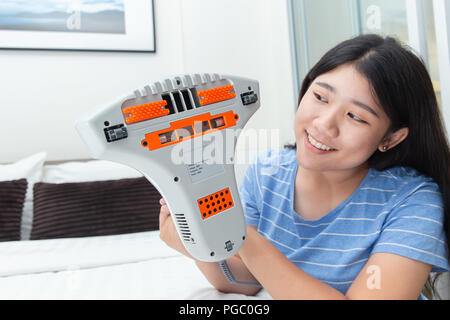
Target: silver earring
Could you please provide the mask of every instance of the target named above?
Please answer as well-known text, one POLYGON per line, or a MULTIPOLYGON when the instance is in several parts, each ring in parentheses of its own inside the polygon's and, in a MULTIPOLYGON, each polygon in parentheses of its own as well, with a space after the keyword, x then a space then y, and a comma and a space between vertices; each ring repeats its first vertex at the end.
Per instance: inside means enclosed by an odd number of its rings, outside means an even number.
POLYGON ((387 149, 387 146, 383 146, 382 149, 384 151, 388 150, 387 149))

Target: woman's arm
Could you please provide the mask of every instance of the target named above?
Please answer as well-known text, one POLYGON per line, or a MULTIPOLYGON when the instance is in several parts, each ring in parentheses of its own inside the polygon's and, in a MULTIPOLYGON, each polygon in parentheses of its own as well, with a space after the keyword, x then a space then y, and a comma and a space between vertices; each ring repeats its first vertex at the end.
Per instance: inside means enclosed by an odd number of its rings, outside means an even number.
POLYGON ((347 299, 344 295, 337 290, 304 272, 287 258, 274 246, 254 229, 247 228, 247 236, 244 244, 238 254, 249 270, 274 299, 329 299, 336 300, 347 299))
MULTIPOLYGON (((160 202, 161 206, 159 219, 160 237, 168 246, 178 251, 188 257, 194 260, 196 264, 207 279, 217 290, 227 293, 239 293, 249 295, 254 295, 261 289, 257 287, 233 284, 228 281, 224 275, 218 263, 212 262, 204 262, 196 260, 189 254, 182 243, 180 238, 177 232, 173 221, 165 201, 161 198, 160 202)), ((239 281, 252 282, 257 282, 242 261, 238 256, 234 256, 226 261, 235 279, 239 281)), ((251 228, 256 231, 256 227, 248 227, 251 228)))
MULTIPOLYGON (((384 253, 377 253, 372 255, 345 295, 332 287, 306 273, 294 264, 266 239, 257 232, 255 227, 248 226, 246 240, 238 255, 226 260, 234 277, 239 281, 254 282, 258 281, 274 299, 331 299, 335 300, 352 299, 417 299, 431 269, 430 265, 394 254, 384 253)), ((198 267, 212 285, 219 291, 230 293, 240 293, 248 295, 253 295, 260 291, 258 287, 237 285, 228 282, 217 263, 195 261, 198 267)), ((193 259, 184 247, 177 233, 168 209, 165 203, 161 200, 160 223, 160 238, 174 249, 193 259)))
POLYGON ((397 255, 385 253, 377 253, 371 256, 366 264, 345 295, 337 290, 303 271, 288 259, 274 246, 266 239, 253 229, 248 229, 247 238, 239 253, 240 257, 249 270, 274 299, 331 299, 335 300, 348 299, 417 299, 431 269, 431 265, 397 255), (379 285, 373 284, 374 276, 378 276, 379 285), (367 272, 375 268, 378 273, 367 272))

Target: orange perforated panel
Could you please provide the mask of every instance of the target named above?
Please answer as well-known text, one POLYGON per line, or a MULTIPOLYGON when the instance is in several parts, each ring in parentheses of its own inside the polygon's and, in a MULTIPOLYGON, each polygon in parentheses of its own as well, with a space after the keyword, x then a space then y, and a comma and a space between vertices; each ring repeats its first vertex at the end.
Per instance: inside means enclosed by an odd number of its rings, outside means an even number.
POLYGON ((213 132, 231 127, 236 125, 239 116, 232 111, 228 111, 226 112, 212 116, 211 113, 207 113, 176 121, 170 123, 170 128, 145 134, 145 138, 141 142, 142 146, 149 148, 150 151, 169 146, 182 141, 195 138, 213 132))
POLYGON ((204 220, 212 216, 220 213, 227 209, 228 209, 234 206, 233 200, 230 191, 229 187, 209 195, 201 198, 197 200, 201 215, 203 220, 204 220))
POLYGON ((166 115, 170 113, 169 109, 164 108, 167 104, 166 100, 162 100, 156 102, 148 103, 140 105, 129 107, 123 109, 123 114, 126 116, 125 121, 129 124, 145 120, 147 120, 166 115))
POLYGON ((211 89, 200 91, 197 94, 200 99, 200 103, 202 106, 222 101, 234 98, 236 95, 234 91, 234 89, 232 85, 228 85, 224 86, 211 89))

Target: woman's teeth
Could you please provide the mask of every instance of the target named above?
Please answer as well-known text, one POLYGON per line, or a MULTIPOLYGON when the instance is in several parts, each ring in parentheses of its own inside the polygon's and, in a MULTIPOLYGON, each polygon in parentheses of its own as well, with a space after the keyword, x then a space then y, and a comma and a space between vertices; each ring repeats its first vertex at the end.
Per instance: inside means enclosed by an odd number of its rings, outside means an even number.
POLYGON ((315 140, 308 134, 308 139, 311 144, 315 147, 322 150, 327 151, 333 151, 337 150, 330 147, 329 147, 320 143, 315 140))

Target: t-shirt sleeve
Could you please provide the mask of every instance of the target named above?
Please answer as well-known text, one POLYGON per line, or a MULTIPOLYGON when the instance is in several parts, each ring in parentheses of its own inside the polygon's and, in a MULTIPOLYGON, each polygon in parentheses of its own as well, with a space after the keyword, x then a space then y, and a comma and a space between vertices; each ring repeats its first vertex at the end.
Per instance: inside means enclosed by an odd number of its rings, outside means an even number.
POLYGON ((396 254, 432 265, 432 272, 442 272, 449 271, 450 267, 448 261, 448 252, 443 225, 444 214, 442 197, 437 184, 430 182, 426 182, 409 195, 403 202, 395 207, 387 218, 383 226, 378 240, 375 244, 372 253, 383 252, 396 254))
POLYGON ((240 187, 239 192, 245 216, 246 223, 254 226, 258 226, 260 218, 260 203, 261 205, 260 196, 260 191, 258 190, 257 175, 256 171, 258 167, 257 162, 257 156, 250 163, 247 168, 240 187))

